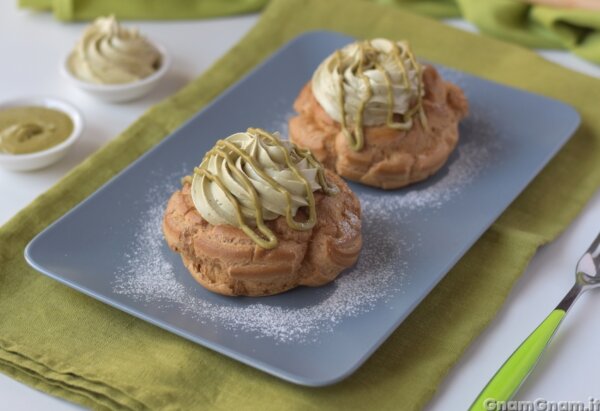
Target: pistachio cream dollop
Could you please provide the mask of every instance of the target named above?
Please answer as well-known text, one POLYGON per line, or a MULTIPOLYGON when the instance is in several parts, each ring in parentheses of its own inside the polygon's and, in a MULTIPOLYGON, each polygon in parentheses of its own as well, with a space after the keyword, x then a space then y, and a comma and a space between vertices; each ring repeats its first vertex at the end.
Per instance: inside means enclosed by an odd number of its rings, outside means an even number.
POLYGON ((133 82, 148 77, 160 68, 161 60, 161 55, 158 49, 139 33, 137 29, 128 29, 121 26, 114 16, 97 18, 91 25, 87 27, 68 60, 69 69, 76 77, 87 82, 103 84, 119 84, 133 82))
POLYGON ((65 140, 72 134, 74 126, 70 117, 61 111, 49 108, 32 106, 23 106, 4 109, 0 110, 0 153, 17 154, 26 154, 44 150, 59 144, 65 140))
POLYGON ((421 104, 423 95, 422 69, 406 41, 395 42, 387 39, 378 38, 371 40, 357 41, 337 50, 323 61, 314 73, 311 86, 315 98, 330 117, 340 123, 352 149, 360 151, 364 145, 363 126, 371 126, 386 125, 392 128, 407 130, 413 126, 413 117, 417 112, 426 127, 426 118, 421 104))
POLYGON ((316 224, 316 206, 313 192, 321 190, 327 194, 333 194, 336 189, 329 186, 326 180, 323 167, 308 150, 300 149, 288 141, 282 141, 277 133, 272 134, 258 128, 250 128, 245 132, 237 133, 217 142, 215 146, 206 154, 200 166, 195 168, 191 186, 191 194, 194 205, 205 220, 214 225, 227 224, 240 228, 254 241, 263 248, 274 248, 277 244, 277 238, 264 222, 284 216, 289 227, 296 230, 309 230, 316 224), (301 207, 308 207, 308 218, 299 221, 294 218, 301 207))

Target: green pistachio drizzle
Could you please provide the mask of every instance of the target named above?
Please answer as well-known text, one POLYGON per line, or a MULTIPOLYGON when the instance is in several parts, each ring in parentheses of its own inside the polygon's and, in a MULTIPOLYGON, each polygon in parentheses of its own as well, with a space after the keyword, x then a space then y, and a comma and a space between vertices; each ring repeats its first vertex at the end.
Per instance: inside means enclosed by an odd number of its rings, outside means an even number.
MULTIPOLYGON (((309 182, 296 167, 296 163, 303 159, 307 160, 310 165, 317 169, 317 177, 320 185, 325 194, 330 195, 337 193, 337 188, 328 184, 322 166, 309 150, 301 149, 295 146, 289 151, 281 142, 279 138, 259 128, 248 128, 247 133, 257 137, 280 149, 285 159, 285 166, 291 170, 297 180, 305 186, 309 215, 307 221, 296 221, 293 216, 291 195, 289 191, 267 174, 261 165, 241 148, 226 140, 219 140, 216 144, 206 155, 200 167, 194 168, 194 173, 201 176, 218 185, 234 208, 238 227, 259 246, 266 249, 271 249, 277 246, 278 242, 276 235, 267 227, 263 218, 261 198, 249 178, 237 168, 232 154, 242 158, 244 162, 252 167, 257 174, 261 177, 274 189, 283 194, 286 202, 286 222, 291 229, 303 231, 313 228, 317 221, 316 206, 314 195, 309 182), (217 156, 223 158, 228 168, 236 177, 252 200, 252 208, 258 233, 245 222, 240 203, 233 193, 229 190, 220 178, 206 169, 202 164, 208 164, 207 159, 212 156, 217 156)), ((190 180, 184 178, 183 183, 190 180)))
POLYGON ((373 95, 373 90, 369 79, 363 71, 374 68, 382 74, 386 82, 387 96, 387 113, 386 126, 394 129, 409 130, 413 125, 413 116, 418 112, 421 123, 424 128, 428 129, 427 117, 423 109, 422 100, 423 85, 422 80, 422 69, 416 60, 408 45, 401 47, 397 42, 392 42, 393 46, 391 53, 399 69, 402 73, 402 79, 404 87, 409 87, 408 71, 403 60, 403 55, 408 57, 411 66, 416 71, 419 78, 418 85, 418 98, 416 103, 407 113, 403 114, 401 123, 394 121, 394 98, 392 81, 387 71, 376 61, 376 55, 381 52, 374 48, 368 39, 358 43, 359 53, 359 60, 351 63, 350 68, 364 83, 366 92, 361 101, 353 131, 349 130, 346 120, 344 78, 343 56, 338 49, 335 54, 339 77, 339 87, 340 91, 338 104, 341 110, 341 127, 351 149, 359 152, 364 146, 364 135, 363 124, 364 112, 366 105, 373 95))

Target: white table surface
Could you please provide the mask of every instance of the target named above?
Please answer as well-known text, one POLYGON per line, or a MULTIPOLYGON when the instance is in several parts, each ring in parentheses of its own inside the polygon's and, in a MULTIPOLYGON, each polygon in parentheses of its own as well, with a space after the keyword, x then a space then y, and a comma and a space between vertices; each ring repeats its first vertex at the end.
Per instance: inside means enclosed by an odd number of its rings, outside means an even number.
MULTIPOLYGON (((118 105, 99 102, 73 88, 59 75, 58 66, 61 58, 71 48, 83 29, 84 24, 60 24, 47 15, 16 10, 16 0, 0 1, 0 56, 5 57, 0 64, 0 99, 34 95, 47 95, 66 99, 80 108, 86 120, 86 127, 81 140, 63 162, 37 172, 17 173, 0 169, 0 224, 5 222, 24 206, 55 183, 68 171, 125 128, 153 104, 173 93, 204 70, 240 38, 257 20, 257 16, 248 16, 200 21, 135 23, 144 33, 167 48, 173 56, 173 66, 168 76, 150 96, 136 102, 118 105)), ((446 378, 427 409, 439 411, 466 409, 485 383, 513 350, 555 306, 572 284, 574 265, 579 256, 600 229, 600 190, 569 228, 555 241, 539 250, 527 270, 515 286, 506 303, 487 329, 468 349, 446 378)), ((590 396, 600 397, 597 384, 600 365, 600 319, 593 314, 600 313, 600 296, 594 292, 582 297, 567 318, 546 354, 517 396, 520 401, 541 398, 557 401, 574 400, 587 401, 590 396)), ((6 410, 40 410, 53 411, 82 409, 75 405, 39 392, 0 374, 0 398, 6 410)), ((561 64, 600 77, 600 68, 563 52, 544 52, 545 56, 561 64)), ((471 29, 466 23, 454 22, 458 26, 471 29)))

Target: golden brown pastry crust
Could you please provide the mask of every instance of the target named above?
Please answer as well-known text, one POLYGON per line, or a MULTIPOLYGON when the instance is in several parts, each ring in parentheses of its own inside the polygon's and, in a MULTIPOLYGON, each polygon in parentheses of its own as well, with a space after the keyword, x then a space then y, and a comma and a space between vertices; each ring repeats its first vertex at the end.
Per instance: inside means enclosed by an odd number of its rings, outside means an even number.
POLYGON ((196 280, 209 290, 226 295, 264 296, 280 293, 300 285, 313 286, 323 285, 335 279, 341 271, 355 263, 362 245, 360 203, 342 179, 326 169, 326 179, 340 190, 338 194, 329 197, 316 191, 317 223, 310 231, 297 231, 288 227, 284 216, 266 223, 277 236, 279 243, 274 249, 266 250, 258 246, 238 228, 227 225, 212 225, 202 218, 194 206, 190 194, 190 185, 186 183, 181 190, 174 193, 168 202, 163 221, 163 233, 170 248, 181 255, 184 264, 196 280))
POLYGON ((299 114, 289 120, 289 136, 292 142, 301 147, 310 149, 319 161, 342 176, 361 183, 386 189, 398 188, 424 179, 433 174, 443 165, 458 142, 458 123, 468 113, 468 103, 461 89, 455 85, 442 79, 436 69, 431 66, 425 66, 423 73, 425 92, 423 107, 428 120, 429 130, 425 131, 415 114, 413 127, 407 131, 398 130, 383 126, 364 127, 365 147, 360 151, 353 151, 349 146, 339 124, 326 113, 314 97, 310 82, 303 88, 294 104, 294 108, 299 114))

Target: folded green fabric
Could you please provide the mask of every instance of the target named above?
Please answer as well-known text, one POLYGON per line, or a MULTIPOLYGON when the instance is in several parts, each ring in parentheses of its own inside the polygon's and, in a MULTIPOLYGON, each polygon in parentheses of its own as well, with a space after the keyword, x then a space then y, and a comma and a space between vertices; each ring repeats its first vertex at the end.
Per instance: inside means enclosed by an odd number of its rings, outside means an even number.
POLYGON ((113 14, 120 19, 157 19, 161 20, 180 19, 195 19, 246 13, 257 11, 264 7, 268 0, 124 0, 18 0, 19 7, 43 10, 51 10, 56 18, 63 21, 80 20, 89 20, 101 16, 113 14))
POLYGON ((464 18, 473 23, 484 33, 509 41, 536 48, 560 48, 567 49, 584 58, 600 64, 600 12, 587 10, 565 9, 529 5, 519 1, 511 0, 457 0, 464 18))
MULTIPOLYGON (((434 17, 461 17, 473 23, 483 32, 496 37, 530 47, 567 49, 584 58, 600 64, 600 12, 596 11, 556 8, 529 5, 515 0, 370 0, 378 3, 398 6, 434 17)), ((81 20, 92 19, 101 15, 114 14, 121 19, 190 19, 228 15, 256 11, 262 8, 269 0, 126 0, 19 0, 19 6, 40 9, 51 9, 59 20, 81 20)))
MULTIPOLYGON (((554 238, 577 214, 600 184, 600 118, 597 114, 597 97, 600 93, 600 80, 581 75, 547 62, 528 50, 454 29, 434 21, 393 8, 346 0, 274 0, 247 36, 202 76, 143 116, 118 137, 94 154, 0 229, 0 371, 44 391, 101 410, 183 409, 304 410, 342 409, 413 410, 422 408, 451 366, 498 311, 514 283, 540 245, 554 238), (333 386, 315 389, 289 384, 206 349, 78 293, 30 269, 23 258, 23 248, 33 236, 80 201, 173 130, 292 37, 312 29, 329 29, 360 37, 409 38, 420 57, 511 85, 564 100, 576 107, 583 119, 581 128, 553 160, 376 353, 351 378, 333 386), (345 19, 329 18, 344 9, 345 19)), ((530 137, 543 143, 544 135, 530 137)))

